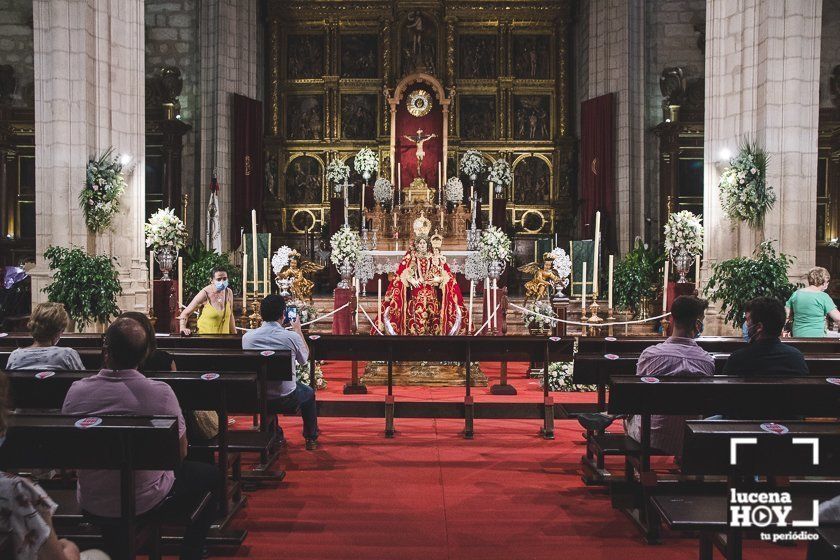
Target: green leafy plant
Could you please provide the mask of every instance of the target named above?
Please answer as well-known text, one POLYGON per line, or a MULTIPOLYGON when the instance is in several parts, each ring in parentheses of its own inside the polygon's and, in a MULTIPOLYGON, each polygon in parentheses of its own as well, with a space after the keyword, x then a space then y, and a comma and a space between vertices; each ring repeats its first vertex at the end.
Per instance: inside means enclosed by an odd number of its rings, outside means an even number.
POLYGON ((785 302, 801 284, 791 284, 788 278, 788 270, 794 259, 786 254, 776 252, 771 241, 765 241, 758 246, 751 257, 739 257, 717 263, 712 266, 713 272, 703 293, 713 302, 721 302, 721 308, 725 315, 725 321, 736 328, 740 328, 744 320, 744 308, 747 302, 756 297, 771 297, 785 302))
POLYGON ((43 253, 53 273, 53 281, 43 290, 47 295, 50 302, 62 303, 79 330, 91 323, 106 323, 120 312, 116 298, 123 293, 116 265, 116 258, 105 255, 89 255, 79 248, 67 248, 51 246, 43 253))
POLYGON ((642 298, 654 299, 662 279, 663 268, 666 256, 661 249, 647 248, 638 240, 635 248, 615 265, 613 284, 614 288, 615 301, 618 306, 629 309, 636 315, 639 311, 639 304, 642 298))
POLYGON ((184 281, 185 305, 202 289, 208 285, 211 271, 217 267, 227 268, 230 287, 234 293, 241 293, 241 286, 242 274, 241 269, 232 264, 228 253, 219 254, 205 248, 202 243, 198 242, 186 249, 184 253, 185 262, 184 281))

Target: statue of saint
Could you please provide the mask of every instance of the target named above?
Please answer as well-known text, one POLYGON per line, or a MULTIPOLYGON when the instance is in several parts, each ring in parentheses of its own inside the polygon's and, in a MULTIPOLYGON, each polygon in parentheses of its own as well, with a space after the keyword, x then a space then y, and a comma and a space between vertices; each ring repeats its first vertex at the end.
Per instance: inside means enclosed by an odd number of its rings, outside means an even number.
POLYGON ((525 273, 533 274, 533 278, 525 284, 526 295, 524 300, 526 304, 529 300, 535 302, 542 300, 547 300, 551 292, 560 279, 553 270, 553 259, 550 253, 545 253, 543 256, 544 261, 541 267, 537 261, 519 267, 518 270, 525 273))
POLYGON ((463 296, 443 256, 433 250, 429 236, 431 223, 424 217, 414 221, 415 237, 397 269, 396 273, 386 292, 382 314, 385 332, 390 335, 455 335, 462 331, 463 318, 465 313, 463 296))
POLYGON ((424 143, 429 140, 436 137, 436 134, 430 134, 426 136, 423 136, 423 130, 418 128, 416 136, 411 136, 405 135, 403 137, 417 145, 416 151, 417 167, 417 177, 420 177, 421 164, 425 156, 425 153, 423 147, 424 143))
POLYGON ((290 286, 289 290, 293 301, 308 301, 312 303, 312 294, 314 283, 305 277, 305 274, 314 273, 324 268, 323 266, 309 261, 302 260, 299 251, 292 251, 289 255, 289 264, 282 270, 277 275, 280 280, 286 279, 290 281, 290 286))

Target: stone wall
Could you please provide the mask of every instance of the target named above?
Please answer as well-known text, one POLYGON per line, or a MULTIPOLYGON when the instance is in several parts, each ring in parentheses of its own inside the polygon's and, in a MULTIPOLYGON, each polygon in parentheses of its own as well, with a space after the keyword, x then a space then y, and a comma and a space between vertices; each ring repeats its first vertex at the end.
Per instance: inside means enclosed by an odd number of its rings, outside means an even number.
POLYGON ((820 107, 833 107, 829 91, 829 78, 831 71, 835 66, 840 65, 840 28, 840 0, 823 0, 820 69, 820 107))
POLYGON ((580 103, 588 98, 589 32, 589 6, 590 0, 581 0, 578 4, 573 34, 572 64, 574 69, 573 110, 573 129, 576 136, 580 139, 580 103))
POLYGON ((17 106, 34 107, 34 93, 33 84, 34 80, 33 57, 33 5, 32 0, 4 0, 2 9, 0 9, 0 65, 10 65, 14 68, 17 84, 12 99, 12 105, 17 106))

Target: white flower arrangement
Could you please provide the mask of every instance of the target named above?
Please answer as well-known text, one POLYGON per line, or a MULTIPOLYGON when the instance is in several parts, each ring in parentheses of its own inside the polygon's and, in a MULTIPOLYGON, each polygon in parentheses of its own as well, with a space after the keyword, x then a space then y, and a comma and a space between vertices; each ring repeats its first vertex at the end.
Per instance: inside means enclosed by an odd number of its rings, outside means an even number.
POLYGON ((122 173, 123 166, 117 157, 112 157, 114 148, 110 148, 98 158, 89 160, 86 169, 86 177, 85 184, 79 196, 79 203, 82 210, 87 228, 91 233, 99 233, 109 228, 120 207, 119 200, 125 191, 126 181, 122 173))
POLYGON ((729 165, 721 175, 718 187, 720 192, 720 198, 723 210, 732 221, 745 221, 751 228, 758 228, 763 224, 765 213, 771 209, 776 200, 776 196, 772 188, 766 184, 767 168, 769 157, 767 153, 751 140, 745 139, 742 143, 738 154, 729 161, 729 165))
POLYGON ((342 226, 330 239, 331 248, 330 259, 333 264, 338 267, 346 260, 355 266, 361 255, 362 249, 361 240, 358 233, 346 226, 342 226))
MULTIPOLYGON (((296 374, 297 382, 310 386, 310 366, 308 362, 304 364, 298 364, 296 367, 296 374)), ((320 361, 315 361, 315 374, 316 388, 319 390, 327 388, 327 381, 324 377, 320 361)))
POLYGON ((464 190, 462 181, 457 177, 452 177, 447 180, 444 193, 447 201, 454 203, 461 203, 463 200, 464 190))
POLYGON ((840 248, 840 239, 836 237, 834 238, 833 238, 827 242, 827 245, 834 248, 840 248))
POLYGON ((389 203, 393 198, 393 190, 391 182, 387 179, 383 177, 379 177, 374 183, 373 192, 374 199, 381 204, 389 203))
MULTIPOLYGON (((548 375, 549 391, 570 392, 586 392, 598 390, 595 385, 577 385, 573 383, 573 362, 553 362, 549 364, 548 375)), ((542 386, 544 382, 544 378, 540 376, 540 385, 542 386)))
POLYGON ((468 255, 464 267, 464 275, 468 280, 478 282, 482 280, 488 276, 488 264, 477 251, 471 251, 468 255))
POLYGON ((281 272, 285 267, 289 265, 289 256, 294 250, 286 245, 279 247, 273 256, 271 262, 273 271, 275 275, 281 272))
POLYGON ((683 211, 671 213, 664 228, 665 240, 665 251, 673 256, 682 251, 686 252, 692 257, 702 254, 704 231, 700 217, 689 211, 683 211))
POLYGON ((557 318, 557 316, 551 304, 545 301, 538 301, 527 304, 526 309, 534 313, 523 313, 523 318, 525 326, 529 328, 533 326, 537 328, 548 328, 552 327, 553 322, 545 317, 557 318), (535 315, 534 312, 544 316, 535 315))
POLYGON ((145 240, 146 246, 156 251, 165 247, 176 250, 182 249, 185 245, 187 234, 185 226, 182 220, 175 215, 174 210, 170 208, 160 209, 154 213, 144 225, 145 240))
POLYGON ((557 275, 565 285, 566 279, 570 276, 572 268, 572 263, 571 259, 561 247, 555 247, 550 253, 550 255, 553 260, 552 267, 557 275))
POLYGON ((367 173, 368 177, 379 170, 379 162, 375 153, 370 148, 362 148, 357 153, 354 159, 354 167, 357 173, 363 176, 367 173))
POLYGON ((483 260, 489 262, 494 262, 507 263, 512 261, 511 241, 509 237, 499 228, 495 226, 490 226, 482 232, 479 244, 479 252, 483 260))
POLYGON ((462 157, 460 164, 460 169, 461 173, 471 178, 483 172, 486 167, 485 161, 480 151, 476 150, 468 150, 462 157))
POLYGON ((493 183, 502 187, 508 187, 511 183, 511 165, 505 160, 500 158, 493 163, 490 169, 488 180, 493 183))
POLYGON ((332 182, 336 185, 342 184, 350 177, 350 169, 346 164, 337 158, 330 161, 326 168, 326 176, 327 180, 332 182))

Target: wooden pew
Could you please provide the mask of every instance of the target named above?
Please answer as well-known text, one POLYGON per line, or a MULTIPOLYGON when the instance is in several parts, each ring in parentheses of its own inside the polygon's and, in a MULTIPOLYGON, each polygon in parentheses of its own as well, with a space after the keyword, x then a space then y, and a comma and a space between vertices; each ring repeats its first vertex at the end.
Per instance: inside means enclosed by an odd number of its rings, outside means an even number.
MULTIPOLYGON (((647 347, 664 342, 664 338, 660 336, 630 337, 578 337, 577 352, 583 354, 606 354, 611 353, 621 355, 627 353, 640 353, 647 347)), ((813 353, 817 354, 840 353, 840 338, 786 338, 780 339, 785 343, 797 348, 805 354, 813 353)), ((742 337, 725 337, 703 336, 695 340, 697 344, 706 351, 712 353, 724 353, 728 354, 745 346, 748 342, 742 337)))
POLYGON ((610 387, 609 413, 641 416, 641 441, 637 443, 623 434, 598 435, 588 438, 587 445, 594 455, 607 448, 622 448, 616 455, 625 455, 625 480, 615 482, 613 495, 617 502, 622 492, 614 492, 624 484, 637 495, 636 508, 627 512, 643 531, 648 542, 656 542, 659 537, 659 520, 649 506, 648 497, 658 480, 650 468, 650 458, 653 453, 650 442, 650 416, 656 414, 670 414, 707 416, 715 414, 771 420, 790 416, 836 417, 840 408, 840 387, 822 378, 814 376, 793 378, 773 377, 687 377, 671 376, 659 377, 657 383, 646 383, 640 376, 613 376, 610 387), (634 473, 638 474, 639 484, 633 483, 634 473))
MULTIPOLYGON (((148 527, 150 535, 145 541, 149 546, 151 558, 160 558, 160 524, 172 524, 176 519, 164 511, 155 510, 138 517, 136 511, 134 482, 136 470, 176 470, 181 462, 177 420, 173 417, 147 417, 101 416, 99 425, 83 429, 75 427, 81 416, 48 415, 44 414, 10 415, 6 440, 0 453, 0 468, 6 472, 29 468, 106 469, 120 471, 120 494, 122 518, 108 521, 115 524, 122 537, 120 556, 132 559, 137 556, 141 528, 148 527)), ((197 509, 208 507, 210 496, 206 494, 197 509)), ((72 504, 64 504, 62 511, 68 508, 76 509, 72 504)))
MULTIPOLYGON (((232 517, 244 504, 241 486, 241 461, 238 453, 230 454, 228 425, 227 421, 229 413, 252 413, 258 409, 256 374, 246 373, 224 373, 214 378, 203 372, 145 372, 148 378, 168 384, 173 390, 181 407, 187 410, 214 410, 219 416, 219 435, 207 443, 190 443, 191 447, 218 453, 218 465, 221 472, 220 501, 220 518, 216 528, 223 529, 232 517), (233 471, 233 485, 229 481, 227 473, 230 466, 233 471)), ((95 371, 54 372, 48 377, 41 376, 41 372, 21 370, 7 371, 12 406, 25 409, 51 409, 60 410, 70 387, 75 381, 94 375, 95 371)), ((235 534, 230 534, 225 537, 240 544, 244 539, 247 532, 239 531, 235 534)))
MULTIPOLYGON (((205 349, 227 349, 232 350, 241 349, 242 336, 238 334, 234 335, 194 335, 188 336, 163 334, 157 333, 156 338, 156 345, 160 348, 165 350, 182 348, 205 349)), ((76 349, 85 348, 102 348, 103 334, 99 333, 64 333, 56 345, 63 347, 71 347, 76 349)), ((33 343, 30 333, 9 333, 6 337, 0 338, 0 349, 10 349, 29 346, 33 343)))
MULTIPOLYGON (((525 336, 485 337, 461 336, 404 336, 332 335, 310 334, 307 339, 310 350, 311 383, 314 389, 314 369, 316 360, 377 361, 387 362, 388 370, 387 393, 384 406, 386 437, 394 437, 394 418, 400 416, 424 417, 428 415, 465 418, 464 436, 471 439, 474 434, 474 420, 478 414, 495 414, 489 403, 476 407, 469 382, 472 362, 538 361, 543 362, 566 360, 572 356, 573 339, 525 336), (429 361, 434 362, 459 362, 465 365, 466 379, 463 406, 459 403, 397 403, 393 395, 393 365, 394 361, 407 362, 429 361)), ((539 416, 543 419, 542 436, 553 439, 554 429, 555 405, 548 393, 546 382, 539 416)), ((507 411, 503 417, 517 417, 516 405, 504 404, 507 411)), ((547 382, 548 370, 545 366, 543 379, 547 382)), ((528 404, 524 404, 522 413, 527 413, 528 404)), ((360 403, 347 403, 358 408, 360 403)))
MULTIPOLYGON (((783 422, 786 433, 767 431, 760 423, 752 421, 686 421, 682 473, 696 475, 725 475, 729 483, 717 492, 703 487, 687 492, 677 491, 651 497, 651 502, 658 515, 671 529, 700 531, 700 560, 712 560, 715 547, 729 560, 741 560, 744 533, 759 531, 763 533, 778 532, 780 528, 771 526, 751 529, 730 526, 730 490, 789 492, 793 508, 787 522, 813 520, 815 501, 827 499, 840 492, 838 484, 816 484, 812 481, 792 482, 780 486, 772 483, 779 477, 799 477, 803 476, 836 477, 840 472, 840 422, 783 422), (730 464, 734 437, 753 439, 754 443, 737 445, 734 464, 730 464), (816 448, 809 444, 794 444, 794 438, 816 438, 819 443, 816 448), (768 476, 767 482, 757 486, 754 481, 756 476, 768 476), (813 463, 816 452, 819 464, 813 463)), ((804 529, 787 526, 783 531, 804 529)))

